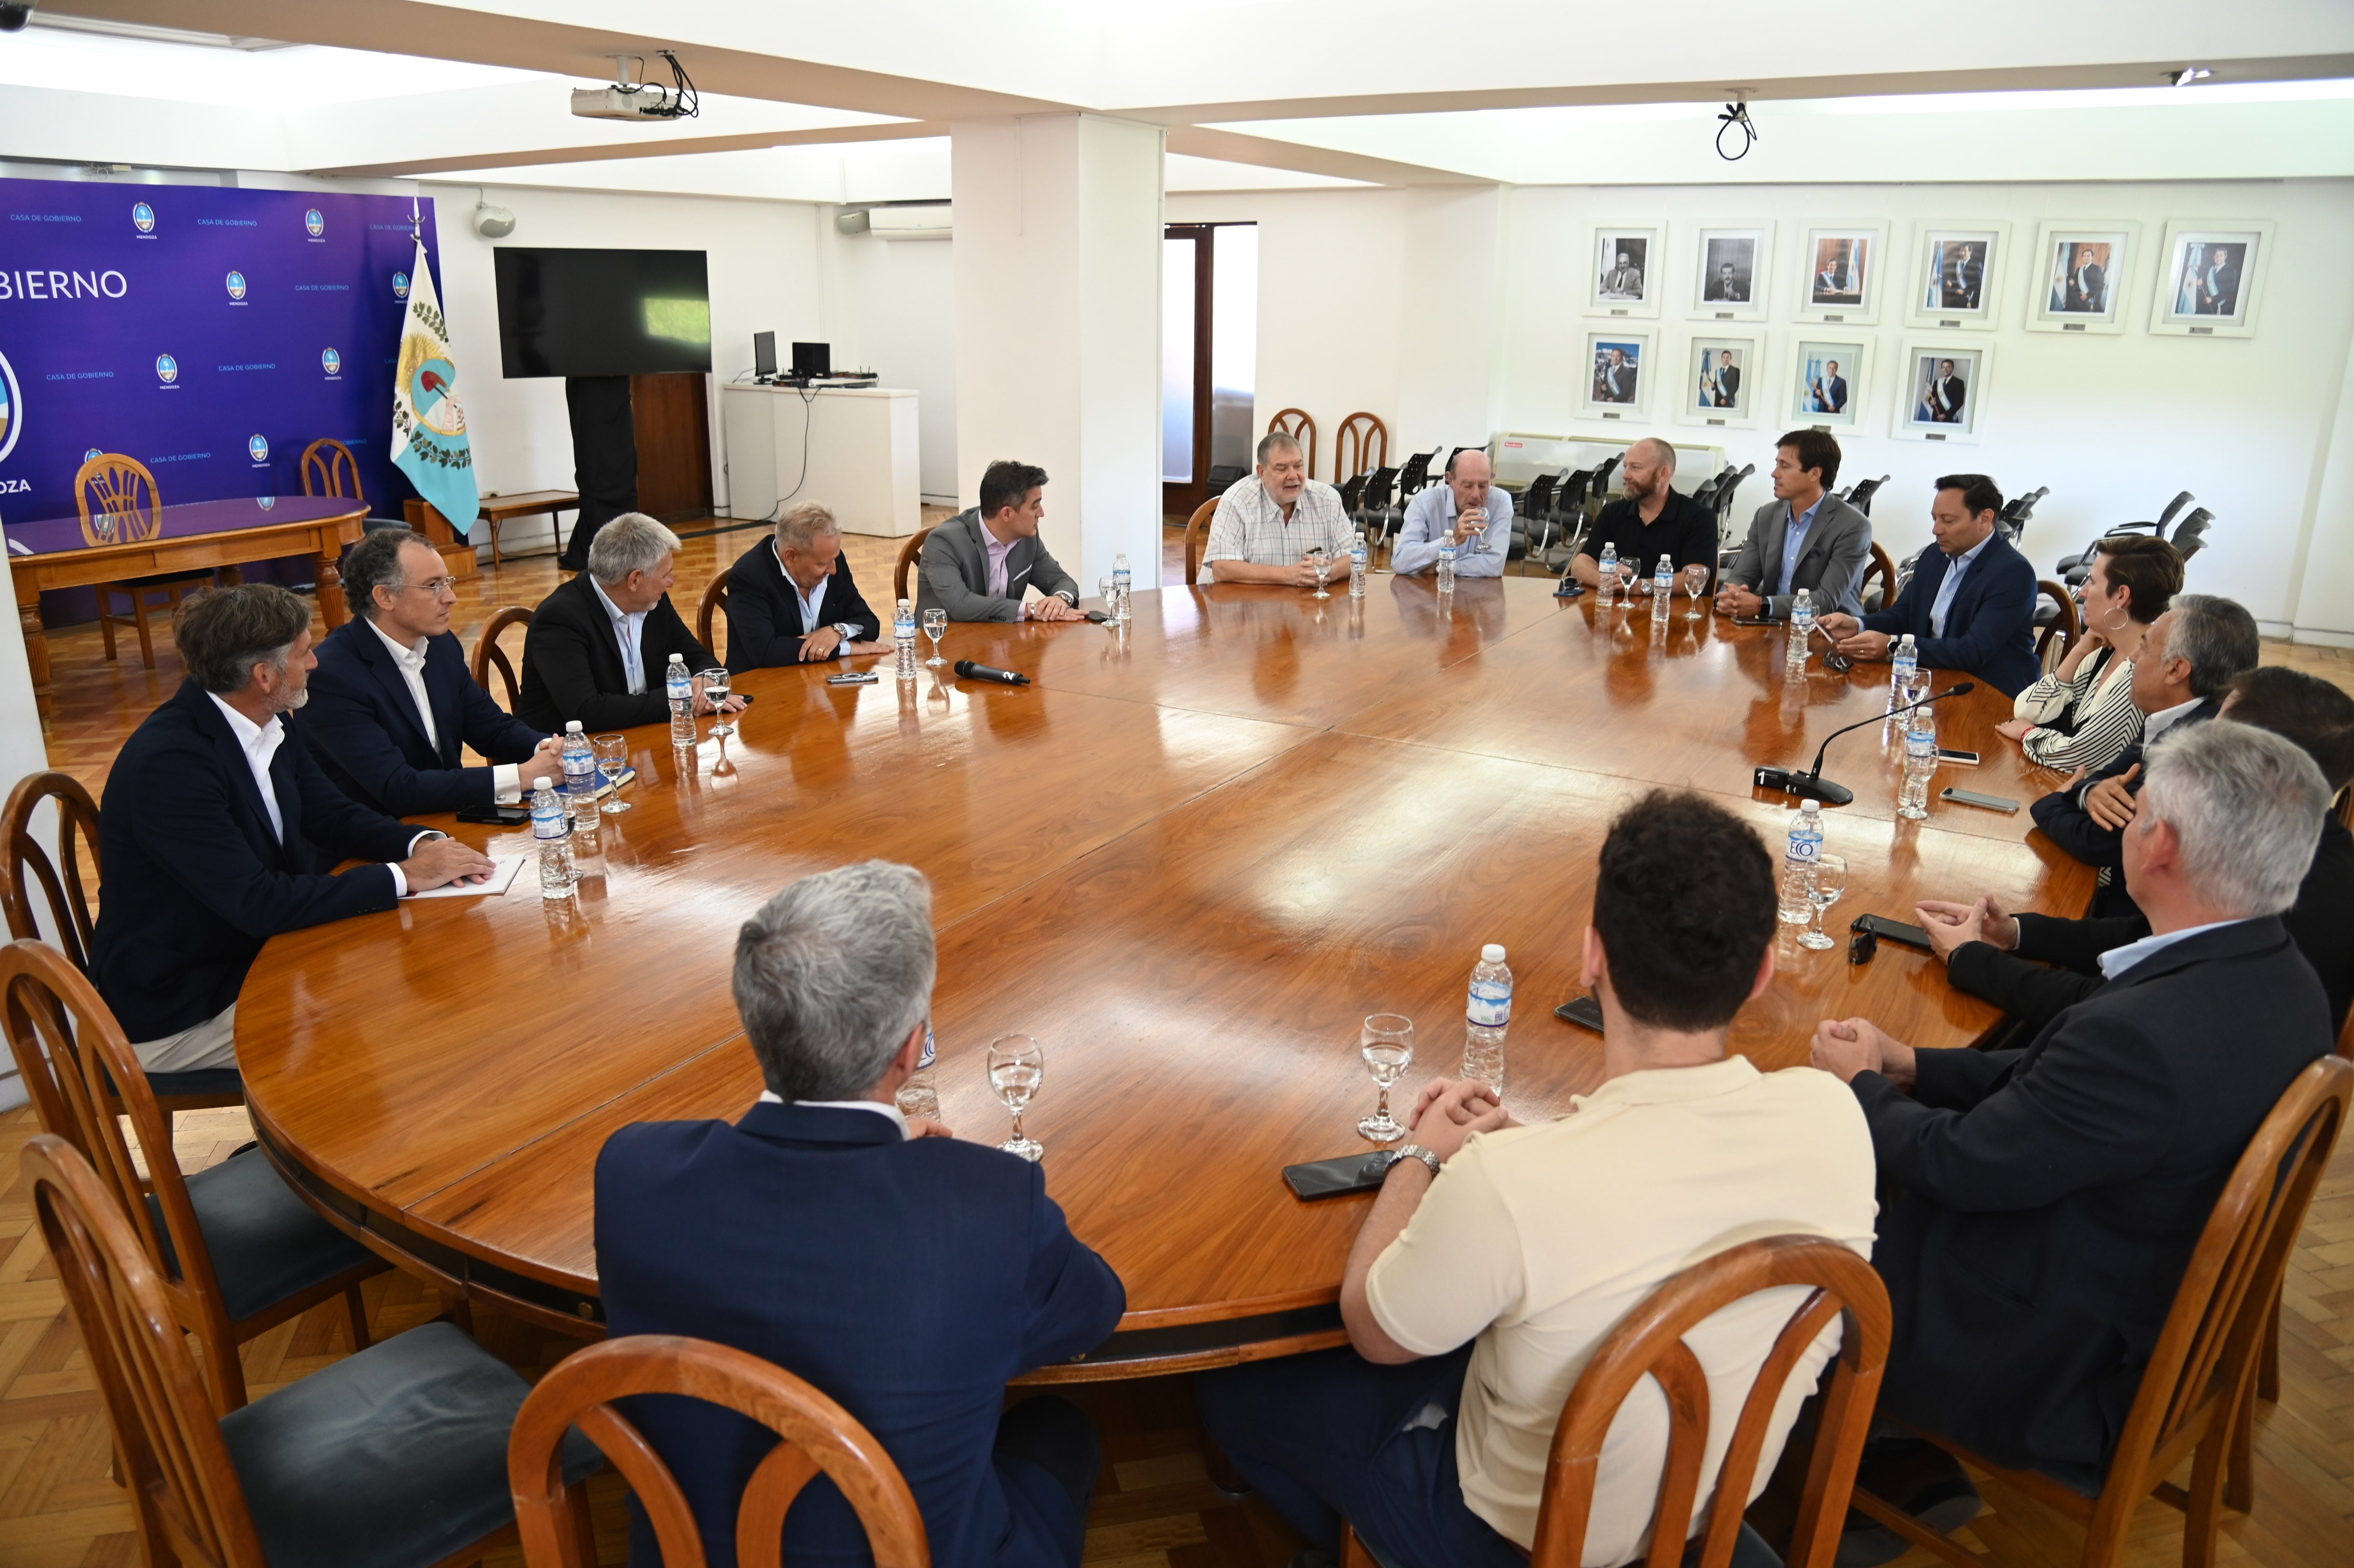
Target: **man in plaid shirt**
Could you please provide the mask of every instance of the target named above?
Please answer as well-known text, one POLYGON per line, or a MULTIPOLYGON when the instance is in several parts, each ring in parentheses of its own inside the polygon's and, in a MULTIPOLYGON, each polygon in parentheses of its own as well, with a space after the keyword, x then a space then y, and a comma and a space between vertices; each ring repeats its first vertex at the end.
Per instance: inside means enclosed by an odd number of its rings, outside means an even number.
POLYGON ((1335 487, 1309 478, 1300 447, 1291 437, 1277 432, 1263 437, 1257 446, 1255 475, 1239 481, 1224 494, 1213 517, 1204 558, 1204 580, 1315 588, 1316 577, 1305 561, 1309 551, 1320 546, 1334 559, 1333 573, 1344 577, 1353 529, 1335 487))

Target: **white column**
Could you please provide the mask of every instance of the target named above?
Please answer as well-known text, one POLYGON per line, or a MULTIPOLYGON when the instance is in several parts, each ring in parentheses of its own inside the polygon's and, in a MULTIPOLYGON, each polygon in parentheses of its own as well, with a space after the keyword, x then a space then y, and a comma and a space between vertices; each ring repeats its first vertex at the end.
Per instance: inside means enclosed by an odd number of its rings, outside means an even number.
POLYGON ((1160 577, 1159 350, 1162 130, 1102 116, 1068 113, 952 124, 958 482, 962 504, 973 504, 983 469, 998 458, 1031 461, 1047 470, 1045 544, 1090 595, 1119 553, 1128 554, 1140 587, 1157 586, 1160 577))

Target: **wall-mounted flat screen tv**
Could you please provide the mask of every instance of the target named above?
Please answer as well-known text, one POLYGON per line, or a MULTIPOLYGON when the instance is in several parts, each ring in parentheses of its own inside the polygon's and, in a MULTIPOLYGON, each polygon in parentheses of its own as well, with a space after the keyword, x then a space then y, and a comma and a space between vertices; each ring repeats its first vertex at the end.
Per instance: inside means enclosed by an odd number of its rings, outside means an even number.
POLYGON ((707 372, 713 367, 705 251, 497 247, 493 253, 504 376, 509 378, 707 372))

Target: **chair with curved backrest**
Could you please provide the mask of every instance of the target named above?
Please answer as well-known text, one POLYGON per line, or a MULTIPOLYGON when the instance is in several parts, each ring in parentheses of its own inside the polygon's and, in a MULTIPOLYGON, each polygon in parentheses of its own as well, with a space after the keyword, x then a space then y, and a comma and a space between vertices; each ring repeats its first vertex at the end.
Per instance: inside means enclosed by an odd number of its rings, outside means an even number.
MULTIPOLYGON (((428 1323, 336 1361, 224 1416, 213 1409, 178 1325, 169 1292, 96 1170, 67 1139, 45 1133, 30 1140, 22 1157, 25 1181, 114 1436, 114 1479, 127 1492, 143 1562, 217 1568, 316 1568, 355 1563, 407 1568, 466 1562, 513 1538, 514 1508, 504 1463, 507 1436, 529 1391, 524 1380, 449 1322, 428 1323)), ((574 1440, 566 1467, 582 1477, 598 1467, 588 1445, 574 1440)))
POLYGON ((1400 470, 1397 483, 1397 494, 1407 501, 1432 482, 1432 466, 1437 451, 1434 448, 1431 451, 1411 454, 1400 470))
MULTIPOLYGON (((304 496, 348 497, 364 506, 367 503, 353 454, 344 443, 329 437, 313 440, 304 450, 298 466, 304 496)), ((364 521, 364 532, 407 528, 408 524, 402 519, 369 515, 364 521)), ((498 552, 496 522, 493 518, 492 540, 495 565, 498 552)))
POLYGON ((138 1059, 93 986, 55 948, 19 938, 0 950, 0 1017, 39 1123, 93 1162, 137 1234, 180 1327, 196 1335, 203 1348, 205 1379, 217 1411, 227 1413, 247 1403, 238 1345, 339 1295, 355 1350, 368 1344, 360 1282, 389 1266, 320 1216, 290 1188, 259 1149, 249 1149, 190 1178, 182 1178, 173 1150, 171 1122, 148 1090, 138 1059), (146 1196, 122 1120, 128 1118, 154 1191, 146 1196))
POLYGON ((479 633, 471 665, 473 682, 487 691, 492 690, 488 677, 494 667, 504 681, 506 708, 512 713, 519 701, 519 680, 515 667, 499 643, 500 637, 508 627, 519 625, 526 629, 532 624, 533 611, 525 606, 509 606, 495 612, 479 633))
POLYGON ((1895 568, 1886 551, 1876 541, 1871 545, 1870 559, 1858 586, 1860 598, 1865 613, 1871 613, 1888 607, 1894 599, 1895 568))
POLYGON ((1294 408, 1281 410, 1271 418, 1267 427, 1267 434, 1281 433, 1290 437, 1300 446, 1305 461, 1305 472, 1313 479, 1317 469, 1318 438, 1315 420, 1303 410, 1294 408))
POLYGON ((1873 497, 1880 488, 1889 482, 1890 475, 1884 475, 1858 482, 1845 499, 1869 518, 1873 497))
POLYGON ((1375 415, 1360 410, 1343 419, 1336 431, 1333 473, 1335 482, 1388 466, 1386 425, 1375 415))
POLYGON ((2166 528, 2183 509, 2196 499, 2194 493, 2187 491, 2179 492, 2162 510, 2152 525, 2160 536, 2164 536, 2166 528))
POLYGON ((1344 514, 1354 517, 1361 503, 1362 495, 1371 475, 1359 474, 1343 481, 1338 487, 1344 514))
MULTIPOLYGON (((53 771, 29 775, 16 785, 0 814, 0 831, 5 834, 6 877, 0 881, 0 903, 11 938, 42 939, 32 893, 37 884, 48 911, 56 946, 77 969, 87 975, 95 931, 80 863, 86 853, 91 880, 102 884, 99 842, 99 809, 77 779, 53 771), (61 869, 32 832, 33 813, 44 800, 54 800, 61 869)), ((240 1105, 244 1099, 241 1075, 235 1068, 148 1074, 146 1084, 164 1113, 240 1105)))
POLYGON ((2054 668, 2075 641, 2081 630, 2080 616, 2074 599, 2065 588, 2049 579, 2038 579, 2039 599, 2035 622, 2040 628, 2034 652, 2041 666, 2047 671, 2054 668))
POLYGON ((727 604, 727 573, 719 569, 703 593, 696 615, 695 632, 699 642, 725 660, 725 650, 712 639, 716 614, 724 617, 727 604))
MULTIPOLYGON (((160 496, 151 471, 136 460, 120 453, 101 453, 85 460, 75 477, 75 496, 84 543, 93 546, 145 542, 160 531, 160 496)), ((95 585, 105 659, 116 660, 115 627, 132 626, 140 642, 144 668, 155 668, 148 614, 154 609, 171 609, 184 597, 211 585, 210 568, 147 576, 95 585), (117 594, 130 599, 128 614, 111 609, 111 598, 117 594)))
POLYGON ((2203 547, 2206 535, 2213 521, 2212 513, 2202 506, 2194 509, 2183 517, 2168 541, 2174 545, 2180 558, 2186 562, 2203 547))
MULTIPOLYGON (((2293 1080, 2235 1166, 2203 1230, 2145 1370, 2099 1495, 2091 1499, 2038 1472, 1998 1466, 1931 1432, 1919 1433, 1977 1468, 1991 1473, 2036 1501, 2086 1526, 2084 1568, 2112 1568, 2122 1560, 2136 1509, 2151 1493, 2186 1513, 2183 1561, 2188 1568, 2213 1563, 2221 1506, 2247 1510, 2253 1501, 2252 1438, 2257 1360, 2293 1249, 2354 1095, 2354 1065, 2333 1054, 2315 1061, 2293 1080), (2168 1479, 2188 1457, 2193 1465, 2189 1486, 2179 1489, 2168 1479)), ((1854 1505, 1901 1535, 1961 1568, 1982 1568, 1985 1562, 1860 1488, 1854 1505)))
POLYGON ((903 599, 914 599, 908 588, 908 574, 919 560, 924 546, 934 529, 927 526, 910 536, 900 551, 894 571, 894 601, 903 599))
MULTIPOLYGON (((1712 1420, 1707 1373, 1683 1338, 1716 1312, 1756 1292, 1785 1287, 1812 1287, 1776 1339, 1735 1420, 1713 1487, 1698 1568, 1725 1568, 1734 1550, 1776 1404, 1808 1349, 1834 1322, 1841 1329, 1834 1374, 1824 1393, 1787 1563, 1794 1568, 1829 1568, 1839 1549, 1846 1509, 1888 1354, 1893 1324, 1886 1291, 1869 1264, 1843 1245, 1821 1237, 1781 1234, 1729 1248, 1666 1280, 1612 1329, 1582 1372, 1562 1411, 1549 1456, 1530 1562, 1532 1568, 1579 1568, 1606 1435, 1624 1401, 1647 1376, 1665 1393, 1670 1436, 1655 1508, 1647 1568, 1675 1568, 1687 1546, 1686 1528, 1702 1494, 1702 1467, 1712 1420)), ((1345 1535, 1342 1568, 1372 1568, 1383 1560, 1350 1529, 1345 1535)))
POLYGON ((847 1411, 801 1379, 746 1351, 690 1337, 643 1335, 606 1340, 569 1355, 541 1379, 516 1418, 508 1448, 508 1478, 527 1568, 582 1568, 565 1529, 585 1510, 559 1467, 561 1442, 575 1428, 603 1452, 633 1491, 670 1568, 705 1568, 703 1543, 689 1505, 670 1470, 613 1402, 649 1393, 692 1398, 730 1410, 767 1427, 781 1439, 752 1472, 736 1516, 737 1562, 745 1568, 780 1568, 783 1520, 801 1489, 822 1473, 849 1503, 864 1527, 875 1568, 928 1568, 930 1557, 923 1520, 909 1488, 881 1444, 847 1411))
POLYGON ((2012 498, 1998 514, 1998 523, 2002 528, 2009 542, 2015 546, 2022 535, 2025 524, 2031 518, 2036 504, 2049 494, 2049 487, 2045 486, 2012 498))
POLYGON ((1189 587, 1197 587, 1200 552, 1205 546, 1207 533, 1220 500, 1214 496, 1198 506, 1188 519, 1183 536, 1183 568, 1185 584, 1189 587))
POLYGON ((1607 497, 1611 476, 1622 463, 1625 453, 1622 451, 1604 460, 1595 470, 1590 485, 1590 493, 1596 497, 1607 497))

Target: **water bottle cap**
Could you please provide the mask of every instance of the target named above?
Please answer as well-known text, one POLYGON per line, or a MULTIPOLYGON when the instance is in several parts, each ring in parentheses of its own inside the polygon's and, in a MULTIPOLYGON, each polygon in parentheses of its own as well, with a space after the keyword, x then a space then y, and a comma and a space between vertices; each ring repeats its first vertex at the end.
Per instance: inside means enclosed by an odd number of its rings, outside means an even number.
POLYGON ((550 779, 544 777, 540 777, 534 779, 533 788, 536 790, 547 790, 552 788, 550 779))
POLYGON ((583 732, 582 721, 567 721, 566 728, 567 734, 578 734, 583 732))
POLYGON ((1506 961, 1506 948, 1500 944, 1489 943, 1483 946, 1481 952, 1481 961, 1488 963, 1500 964, 1506 961))
POLYGON ((683 653, 674 652, 669 656, 669 663, 673 664, 684 664, 683 653))
POLYGON ((1812 799, 1808 799, 1802 801, 1800 809, 1803 814, 1819 814, 1819 802, 1812 799))

